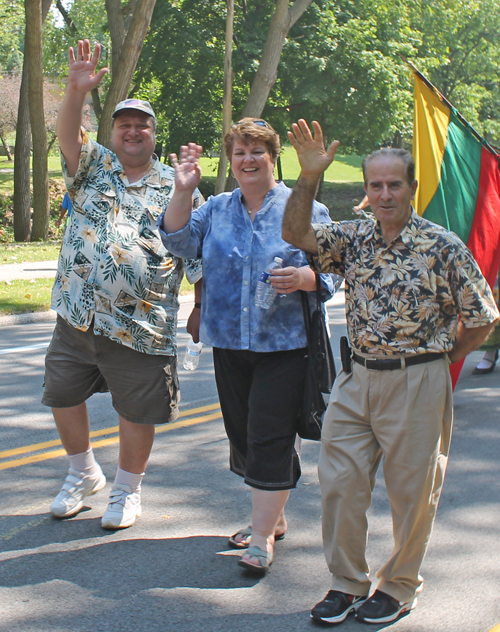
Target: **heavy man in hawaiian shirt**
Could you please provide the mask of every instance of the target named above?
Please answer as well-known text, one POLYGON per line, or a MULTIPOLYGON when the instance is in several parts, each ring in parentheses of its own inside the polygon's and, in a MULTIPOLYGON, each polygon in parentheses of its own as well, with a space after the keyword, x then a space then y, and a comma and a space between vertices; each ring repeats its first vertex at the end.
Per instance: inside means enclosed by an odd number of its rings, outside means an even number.
POLYGON ((321 272, 334 272, 345 276, 347 325, 352 354, 351 367, 346 358, 344 370, 338 377, 324 421, 319 470, 323 510, 323 539, 325 555, 332 575, 332 586, 325 599, 312 609, 312 619, 339 624, 354 610, 359 620, 371 623, 391 622, 413 609, 423 581, 419 573, 428 543, 446 469, 452 422, 452 392, 448 365, 476 349, 488 335, 499 316, 494 299, 471 254, 456 235, 418 216, 410 205, 416 189, 413 157, 404 150, 382 149, 366 157, 363 164, 365 188, 375 218, 311 226, 311 206, 320 177, 333 159, 339 142, 335 141, 326 152, 319 123, 313 122, 314 135, 302 119, 288 135, 299 156, 302 171, 287 205, 283 222, 283 239, 308 252, 311 265, 321 272), (367 512, 378 466, 384 456, 384 476, 393 518, 394 548, 390 560, 377 573, 377 590, 371 595, 365 551, 367 535, 367 512))
MULTIPOLYGON (((68 86, 59 113, 57 125, 64 175, 73 204, 73 211, 65 231, 51 305, 58 313, 56 328, 46 359, 44 404, 51 406, 60 436, 69 458, 69 472, 60 492, 51 505, 52 515, 61 518, 73 516, 82 508, 84 498, 102 489, 106 480, 90 446, 86 400, 94 393, 109 390, 119 418, 120 438, 119 465, 102 526, 110 529, 130 527, 141 513, 140 487, 154 439, 155 425, 177 418, 179 401, 175 338, 178 307, 178 292, 185 268, 183 260, 171 255, 163 246, 156 225, 157 217, 170 200, 174 184, 173 170, 160 163, 153 154, 155 143, 155 115, 148 102, 131 99, 122 102, 115 108, 111 151, 92 141, 81 129, 82 113, 86 93, 98 85, 107 70, 95 71, 99 56, 98 44, 91 57, 89 41, 79 41, 76 58, 71 48, 68 86)), ((201 278, 201 262, 193 262, 190 281, 195 282, 201 278)))

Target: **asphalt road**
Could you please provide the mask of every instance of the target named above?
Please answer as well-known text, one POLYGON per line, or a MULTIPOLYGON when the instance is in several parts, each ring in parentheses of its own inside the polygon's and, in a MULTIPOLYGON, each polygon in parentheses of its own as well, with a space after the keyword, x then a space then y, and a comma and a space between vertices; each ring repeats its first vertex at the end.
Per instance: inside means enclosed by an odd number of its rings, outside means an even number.
MULTIPOLYGON (((227 548, 227 536, 249 522, 250 491, 227 469, 228 447, 218 407, 210 348, 203 350, 200 366, 194 373, 180 372, 183 397, 180 422, 159 431, 143 487, 143 515, 131 529, 115 532, 102 531, 100 521, 117 464, 116 418, 108 395, 95 395, 89 402, 96 455, 111 483, 101 493, 88 499, 85 510, 72 520, 56 521, 47 513, 52 498, 59 490, 66 468, 49 411, 40 404, 44 350, 50 338, 53 322, 1 326, 0 331, 0 481, 0 632, 155 632, 310 631, 318 628, 309 620, 309 610, 329 589, 329 576, 321 550, 319 490, 316 471, 319 444, 303 441, 303 475, 288 505, 289 531, 285 540, 276 545, 275 560, 270 572, 263 580, 244 573, 236 564, 236 553, 227 548)), ((366 626, 350 618, 338 628, 349 632, 387 629, 408 632, 487 632, 500 623, 500 465, 500 369, 481 379, 470 374, 481 354, 477 352, 467 359, 456 393, 455 431, 446 483, 429 551, 423 569, 425 583, 416 611, 391 626, 366 626)), ((374 571, 389 557, 392 541, 390 517, 383 481, 379 477, 370 514, 369 561, 374 571)), ((329 308, 336 349, 345 326, 340 296, 329 308)), ((180 349, 188 339, 180 329, 180 349)))

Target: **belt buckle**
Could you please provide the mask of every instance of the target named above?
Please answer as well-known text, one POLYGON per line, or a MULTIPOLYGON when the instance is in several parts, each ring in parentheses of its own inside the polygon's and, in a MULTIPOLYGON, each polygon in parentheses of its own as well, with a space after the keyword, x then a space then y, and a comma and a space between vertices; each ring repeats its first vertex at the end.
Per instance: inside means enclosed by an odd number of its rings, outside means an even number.
POLYGON ((391 358, 369 359, 365 360, 365 366, 368 370, 369 366, 367 365, 368 361, 373 363, 373 370, 395 370, 399 369, 404 368, 404 361, 402 362, 400 357, 398 358, 391 358), (400 366, 395 366, 398 364, 400 366))

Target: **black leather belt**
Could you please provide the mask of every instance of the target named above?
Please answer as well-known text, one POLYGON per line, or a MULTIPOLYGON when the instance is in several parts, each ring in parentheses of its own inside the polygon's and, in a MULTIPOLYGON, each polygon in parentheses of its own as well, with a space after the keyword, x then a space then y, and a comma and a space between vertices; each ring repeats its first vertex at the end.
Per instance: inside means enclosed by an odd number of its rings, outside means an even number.
POLYGON ((445 352, 437 353, 430 353, 414 355, 409 355, 404 358, 404 364, 402 358, 371 359, 360 356, 353 352, 352 356, 354 361, 368 369, 379 370, 398 370, 410 366, 433 361, 441 358, 445 356, 445 352))

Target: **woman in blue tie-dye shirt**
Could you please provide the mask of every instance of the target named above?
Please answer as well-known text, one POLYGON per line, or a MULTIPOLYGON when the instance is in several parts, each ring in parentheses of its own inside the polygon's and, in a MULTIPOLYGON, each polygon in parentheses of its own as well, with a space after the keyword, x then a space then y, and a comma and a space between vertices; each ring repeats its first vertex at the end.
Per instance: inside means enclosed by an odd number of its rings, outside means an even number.
MULTIPOLYGON (((283 538, 287 528, 284 510, 291 489, 295 487, 300 475, 299 457, 295 449, 297 418, 303 399, 307 345, 299 290, 315 291, 317 277, 309 267, 304 253, 281 239, 281 225, 285 206, 291 190, 274 179, 274 167, 280 151, 279 137, 268 123, 260 119, 245 118, 234 125, 223 140, 239 189, 216 196, 191 213, 191 196, 201 177, 198 161, 202 148, 194 144, 181 148, 180 158, 172 156, 176 172, 176 186, 174 195, 159 223, 164 243, 171 252, 182 257, 203 257, 203 297, 201 311, 200 340, 213 347, 216 380, 226 429, 230 443, 230 468, 252 488, 252 525, 235 533, 228 542, 235 548, 247 549, 238 564, 255 572, 266 573, 272 561, 274 541, 283 538), (281 258, 283 267, 272 272, 272 284, 279 294, 269 310, 255 306, 256 286, 262 271, 268 269, 275 257, 281 258)), ((312 221, 325 223, 331 221, 326 207, 315 202, 312 221)), ((333 294, 335 276, 321 275, 325 300, 333 294)))

